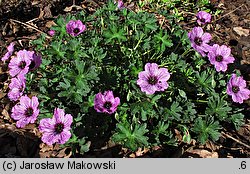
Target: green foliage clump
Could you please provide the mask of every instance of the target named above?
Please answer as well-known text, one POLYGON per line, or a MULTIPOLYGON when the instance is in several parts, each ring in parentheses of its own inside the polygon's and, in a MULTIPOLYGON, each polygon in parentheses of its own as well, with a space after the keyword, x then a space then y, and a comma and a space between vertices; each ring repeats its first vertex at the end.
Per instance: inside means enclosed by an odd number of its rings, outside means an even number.
POLYGON ((155 15, 148 12, 134 12, 125 8, 120 11, 112 1, 91 15, 82 12, 74 16, 70 15, 65 17, 59 16, 53 29, 56 33, 49 42, 43 35, 32 43, 44 58, 40 69, 41 75, 38 79, 33 79, 33 83, 37 83, 37 90, 41 108, 40 118, 47 117, 46 113, 53 110, 54 106, 63 108, 74 116, 74 123, 72 129, 73 135, 68 143, 83 153, 88 150, 87 140, 93 141, 97 139, 112 140, 134 151, 140 147, 149 147, 157 145, 176 145, 177 141, 174 136, 174 129, 179 129, 183 134, 183 142, 190 142, 191 138, 196 139, 203 144, 209 139, 216 141, 220 135, 221 125, 226 122, 233 124, 237 129, 242 124, 244 115, 228 99, 225 86, 230 76, 218 74, 209 64, 206 58, 203 58, 192 50, 186 31, 172 21, 174 19, 165 12, 159 12, 170 21, 171 26, 166 29, 160 26, 155 15), (136 82, 139 72, 143 70, 144 66, 148 62, 157 64, 168 69, 171 75, 168 89, 162 92, 157 92, 152 95, 147 95, 141 91, 136 82), (93 109, 95 94, 107 90, 111 90, 120 98, 121 102, 115 114, 109 115, 98 113, 93 109), (87 25, 87 30, 77 37, 73 37, 66 32, 66 24, 72 19, 78 19, 87 25))

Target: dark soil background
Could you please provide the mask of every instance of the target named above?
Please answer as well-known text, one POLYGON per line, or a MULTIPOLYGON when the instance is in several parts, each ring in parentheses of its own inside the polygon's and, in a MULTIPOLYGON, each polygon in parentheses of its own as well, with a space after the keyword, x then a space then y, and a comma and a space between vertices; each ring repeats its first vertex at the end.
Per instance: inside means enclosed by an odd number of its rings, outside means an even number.
MULTIPOLYGON (((47 146, 40 141, 40 135, 35 124, 31 124, 22 129, 17 129, 9 115, 12 105, 9 101, 6 95, 9 79, 6 66, 0 61, 0 157, 87 157, 114 157, 149 157, 153 158, 157 157, 184 158, 188 157, 201 158, 250 158, 250 99, 243 104, 245 108, 244 112, 246 113, 245 123, 238 131, 234 131, 230 126, 224 125, 219 141, 215 143, 209 141, 203 147, 194 141, 189 144, 185 144, 181 142, 182 138, 179 131, 175 130, 176 136, 179 140, 179 147, 170 147, 166 146, 160 147, 155 147, 152 149, 140 149, 134 153, 118 145, 113 144, 110 142, 106 143, 103 147, 95 146, 88 152, 83 155, 72 156, 71 148, 61 148, 57 145, 53 146, 47 146)), ((97 7, 102 6, 105 0, 75 0, 71 1, 59 0, 0 0, 0 57, 2 57, 6 51, 6 47, 13 41, 17 43, 15 49, 32 48, 28 41, 38 38, 41 33, 47 33, 50 27, 54 25, 53 21, 59 14, 74 13, 80 10, 84 10, 88 13, 94 12, 97 7)), ((216 42, 230 46, 232 49, 232 53, 237 60, 236 68, 240 70, 246 80, 250 83, 250 0, 222 0, 220 1, 212 0, 213 8, 223 10, 223 13, 209 24, 207 29, 211 31, 216 42)), ((184 29, 189 30, 193 27, 195 21, 189 20, 180 23, 184 29)), ((194 18, 187 15, 187 19, 194 18)))

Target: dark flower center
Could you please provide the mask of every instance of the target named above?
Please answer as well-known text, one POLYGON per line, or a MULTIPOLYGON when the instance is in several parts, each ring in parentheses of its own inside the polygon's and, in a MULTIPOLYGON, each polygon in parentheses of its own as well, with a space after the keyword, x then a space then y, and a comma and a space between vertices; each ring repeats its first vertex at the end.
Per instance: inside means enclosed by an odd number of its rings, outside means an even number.
POLYGON ((153 76, 150 76, 148 79, 148 83, 152 85, 155 85, 158 81, 157 77, 153 76))
POLYGON ((25 111, 25 116, 29 117, 33 115, 33 108, 30 107, 26 109, 28 110, 25 111))
POLYGON ((35 66, 35 61, 31 61, 30 66, 29 64, 29 68, 30 70, 34 68, 35 66))
POLYGON ((80 30, 78 29, 80 28, 76 28, 72 31, 76 34, 77 32, 78 34, 80 30))
POLYGON ((202 43, 202 39, 199 37, 195 37, 194 41, 196 45, 200 46, 202 43))
POLYGON ((204 23, 206 21, 204 20, 206 19, 202 18, 199 20, 204 23))
POLYGON ((26 62, 25 61, 21 61, 19 65, 20 70, 21 69, 24 69, 26 65, 26 62))
POLYGON ((222 62, 223 60, 223 56, 219 55, 216 56, 216 61, 218 62, 222 62))
POLYGON ((60 134, 62 131, 63 133, 64 125, 63 123, 57 123, 55 126, 55 132, 58 134, 60 134))
POLYGON ((108 101, 107 100, 104 104, 104 108, 109 109, 112 107, 112 103, 108 101))
POLYGON ((238 86, 233 86, 232 89, 233 92, 236 93, 240 90, 238 86))

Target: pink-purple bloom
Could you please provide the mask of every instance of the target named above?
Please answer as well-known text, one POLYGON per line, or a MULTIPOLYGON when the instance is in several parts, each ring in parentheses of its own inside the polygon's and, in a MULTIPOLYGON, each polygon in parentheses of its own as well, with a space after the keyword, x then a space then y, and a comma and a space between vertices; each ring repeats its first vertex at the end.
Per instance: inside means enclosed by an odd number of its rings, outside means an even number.
POLYGON ((38 98, 35 96, 34 96, 30 99, 27 95, 20 97, 20 103, 15 105, 12 109, 12 113, 11 116, 14 120, 18 120, 16 124, 16 125, 18 128, 22 128, 26 126, 26 125, 30 123, 34 123, 36 121, 38 114, 39 116, 39 112, 38 105, 39 105, 38 98))
POLYGON ((122 0, 118 0, 118 2, 116 1, 114 1, 115 5, 117 2, 117 7, 120 9, 126 8, 124 6, 124 4, 122 0))
POLYGON ((13 42, 12 41, 8 47, 7 46, 7 51, 4 56, 3 56, 1 60, 3 61, 8 60, 11 55, 13 54, 14 50, 15 43, 13 42))
POLYGON ((120 103, 120 98, 118 97, 114 97, 113 92, 111 91, 105 91, 103 95, 100 91, 98 94, 96 94, 94 101, 94 109, 98 112, 110 114, 113 114, 117 109, 117 107, 120 103))
POLYGON ((55 30, 50 30, 49 29, 48 34, 53 37, 55 34, 55 30))
POLYGON ((168 81, 170 77, 170 73, 169 73, 167 68, 159 68, 159 66, 155 63, 147 63, 145 66, 145 71, 140 72, 138 76, 139 76, 139 80, 138 78, 137 83, 140 87, 142 92, 144 92, 147 94, 153 94, 157 91, 163 91, 168 88, 169 84, 168 86, 167 80, 168 81))
POLYGON ((55 108, 53 117, 51 118, 45 118, 41 120, 39 125, 39 129, 42 133, 43 134, 41 140, 45 143, 49 145, 51 145, 55 143, 63 144, 67 142, 71 136, 70 129, 71 129, 71 125, 73 121, 73 118, 71 114, 65 114, 64 110, 63 109, 55 108))
POLYGON ((86 30, 86 25, 83 24, 81 20, 70 20, 66 25, 66 29, 67 33, 75 37, 76 36, 77 36, 86 30))
POLYGON ((40 66, 42 62, 42 58, 41 55, 37 54, 33 51, 33 54, 31 58, 31 62, 29 66, 29 71, 32 71, 36 69, 40 66))
POLYGON ((26 80, 24 76, 20 75, 16 77, 11 79, 11 84, 10 82, 9 87, 8 98, 12 101, 16 101, 23 95, 25 87, 26 87, 26 80))
POLYGON ((188 33, 188 36, 191 42, 191 46, 199 53, 203 56, 206 56, 206 52, 208 52, 209 51, 211 46, 207 44, 210 42, 210 41, 212 37, 209 33, 204 33, 203 29, 200 27, 194 27, 192 31, 188 33))
POLYGON ((208 57, 211 64, 213 64, 218 72, 221 71, 225 72, 227 70, 227 66, 229 63, 233 63, 235 59, 233 58, 235 57, 230 56, 231 54, 231 49, 228 47, 224 45, 220 46, 218 44, 214 44, 211 48, 208 53, 208 57))
POLYGON ((19 52, 18 50, 16 57, 13 57, 10 61, 9 65, 8 65, 10 70, 9 71, 10 75, 13 77, 15 77, 17 75, 24 75, 28 73, 29 69, 29 65, 30 65, 33 54, 33 52, 25 50, 20 50, 19 52))
POLYGON ((207 23, 211 22, 211 14, 208 13, 204 11, 199 11, 196 16, 197 18, 197 22, 199 25, 203 25, 207 23))
POLYGON ((249 99, 250 95, 250 90, 246 88, 247 85, 245 80, 240 75, 238 78, 236 74, 232 74, 232 75, 227 85, 227 94, 231 96, 233 101, 239 103, 243 103, 243 100, 245 100, 249 99))

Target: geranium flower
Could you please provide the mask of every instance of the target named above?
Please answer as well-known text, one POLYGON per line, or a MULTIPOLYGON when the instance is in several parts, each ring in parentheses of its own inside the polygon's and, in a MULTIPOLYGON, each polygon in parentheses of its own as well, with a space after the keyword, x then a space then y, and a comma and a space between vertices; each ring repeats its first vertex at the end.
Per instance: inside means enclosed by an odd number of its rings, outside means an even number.
POLYGON ((243 100, 245 100, 249 99, 250 94, 250 90, 246 88, 246 81, 242 78, 244 77, 237 77, 237 75, 233 73, 227 85, 227 94, 231 96, 233 101, 239 103, 243 103, 243 100))
POLYGON ((63 144, 68 141, 71 136, 70 129, 72 128, 70 127, 73 121, 73 118, 71 114, 65 114, 64 110, 63 109, 55 108, 53 117, 51 118, 45 118, 41 120, 39 125, 39 129, 43 134, 41 140, 45 143, 49 145, 51 145, 55 143, 63 144))
POLYGON ((194 27, 192 31, 188 33, 188 36, 191 42, 191 46, 199 53, 204 57, 205 55, 206 57, 206 52, 208 52, 209 51, 211 46, 208 45, 208 44, 212 37, 209 33, 204 33, 202 28, 200 27, 194 27))
POLYGON ((14 120, 18 120, 16 124, 16 125, 18 128, 22 128, 26 126, 26 125, 30 123, 34 123, 36 121, 38 114, 39 116, 39 112, 38 105, 39 105, 38 98, 35 96, 34 96, 30 99, 27 95, 20 97, 20 104, 16 104, 12 109, 12 113, 11 116, 14 120))
POLYGON ((77 36, 86 30, 86 26, 79 20, 70 20, 66 25, 66 29, 67 33, 75 37, 76 36, 77 36))
POLYGON ((116 6, 120 9, 124 8, 124 4, 122 0, 118 0, 118 5, 116 6))
POLYGON ((214 44, 211 48, 208 53, 208 57, 211 64, 213 64, 218 72, 221 71, 225 72, 227 69, 227 64, 232 63, 235 61, 234 57, 230 56, 231 52, 231 49, 224 45, 220 46, 218 44, 214 44))
POLYGON ((103 95, 100 91, 100 93, 96 94, 94 101, 94 109, 98 112, 110 114, 114 113, 117 109, 117 107, 120 103, 120 99, 119 97, 115 97, 115 99, 112 91, 105 91, 103 95))
POLYGON ((49 29, 48 34, 53 37, 55 34, 55 30, 50 30, 49 29))
POLYGON ((169 86, 167 82, 170 77, 170 73, 169 73, 167 68, 159 68, 157 64, 155 63, 147 63, 145 66, 145 71, 140 72, 139 75, 139 79, 137 80, 137 84, 141 87, 141 91, 146 93, 147 94, 153 94, 157 91, 163 91, 169 87, 167 86, 169 86))
POLYGON ((40 66, 42 62, 42 58, 41 55, 37 54, 36 54, 34 51, 31 59, 31 62, 29 66, 29 71, 32 71, 36 69, 40 66))
POLYGON ((211 22, 211 14, 208 13, 204 11, 199 11, 196 16, 197 18, 197 22, 199 25, 203 25, 207 23, 211 22))
POLYGON ((20 75, 16 77, 11 79, 11 83, 9 85, 9 89, 10 89, 8 93, 8 98, 13 101, 17 101, 23 94, 24 90, 26 86, 26 80, 24 76, 20 75))
POLYGON ((20 50, 19 52, 18 50, 16 57, 13 57, 10 61, 9 65, 8 66, 10 70, 9 71, 10 75, 13 77, 17 75, 25 75, 29 70, 29 65, 30 65, 33 54, 33 52, 25 50, 20 50))
POLYGON ((5 54, 2 58, 1 60, 3 61, 8 60, 11 55, 12 55, 14 51, 14 47, 15 43, 13 42, 11 42, 9 46, 7 48, 7 53, 5 53, 5 54))
POLYGON ((124 5, 123 1, 122 0, 118 0, 118 4, 117 1, 115 0, 114 3, 115 5, 117 3, 117 7, 120 9, 125 8, 124 5))

